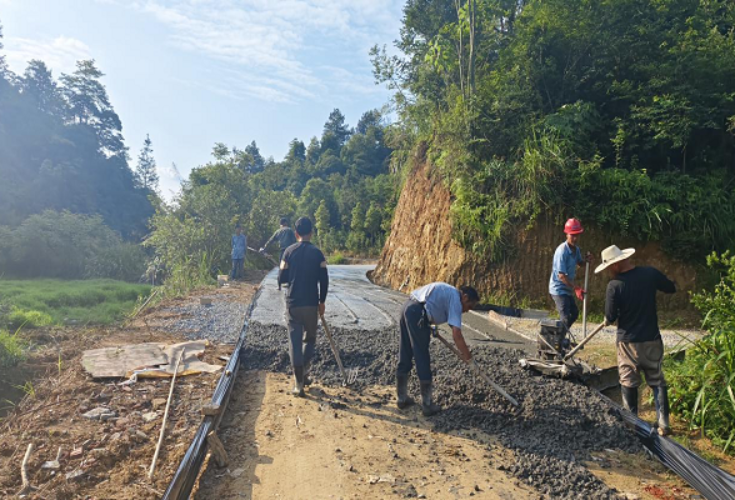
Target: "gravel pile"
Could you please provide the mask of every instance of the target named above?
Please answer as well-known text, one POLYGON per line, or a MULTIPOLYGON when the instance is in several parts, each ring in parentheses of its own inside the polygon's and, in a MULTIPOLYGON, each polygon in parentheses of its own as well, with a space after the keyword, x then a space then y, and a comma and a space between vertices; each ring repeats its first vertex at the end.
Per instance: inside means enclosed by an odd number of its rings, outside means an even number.
MULTIPOLYGON (((477 360, 495 380, 522 404, 522 412, 514 417, 515 409, 479 379, 475 380, 466 367, 439 342, 433 341, 431 349, 437 400, 446 410, 431 419, 438 431, 467 430, 480 430, 496 436, 502 446, 513 451, 516 459, 497 466, 552 498, 583 499, 613 499, 619 496, 588 471, 581 462, 590 459, 590 453, 608 448, 635 452, 641 449, 634 435, 628 431, 597 393, 580 384, 538 376, 519 368, 517 361, 522 352, 479 346, 472 348, 477 360)), ((353 386, 356 390, 369 385, 393 385, 397 354, 397 331, 393 329, 371 331, 338 329, 333 332, 341 349, 343 362, 347 368, 359 368, 358 382, 353 386)), ((263 369, 290 373, 286 330, 282 327, 251 323, 244 353, 244 361, 248 369, 263 369)), ((325 337, 320 333, 311 375, 323 384, 336 385, 342 382, 325 337)), ((418 381, 414 374, 411 378, 410 392, 418 399, 418 381)))
POLYGON ((206 339, 218 344, 232 344, 236 343, 241 331, 248 305, 234 300, 227 300, 221 295, 212 297, 213 301, 211 305, 203 305, 196 303, 183 306, 172 307, 169 311, 181 315, 178 319, 168 322, 165 326, 166 330, 182 333, 188 340, 195 340, 206 339))

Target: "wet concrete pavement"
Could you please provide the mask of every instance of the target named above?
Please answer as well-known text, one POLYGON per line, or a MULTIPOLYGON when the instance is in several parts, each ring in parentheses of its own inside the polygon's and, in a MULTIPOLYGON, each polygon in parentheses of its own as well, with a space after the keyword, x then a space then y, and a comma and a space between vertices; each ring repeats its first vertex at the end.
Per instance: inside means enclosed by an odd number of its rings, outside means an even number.
MULTIPOLYGON (((402 307, 407 298, 405 294, 375 285, 367 277, 367 273, 375 267, 363 264, 349 266, 329 266, 330 285, 325 317, 328 323, 335 328, 370 330, 392 328, 398 329, 398 323, 402 307)), ((463 334, 469 346, 480 345, 494 347, 519 349, 531 352, 536 349, 529 340, 490 323, 483 312, 472 311, 463 315, 463 334)), ((286 326, 285 290, 277 291, 277 270, 274 269, 264 280, 261 295, 252 314, 252 321, 267 325, 286 326)), ((451 339, 451 329, 444 324, 440 330, 451 339)))

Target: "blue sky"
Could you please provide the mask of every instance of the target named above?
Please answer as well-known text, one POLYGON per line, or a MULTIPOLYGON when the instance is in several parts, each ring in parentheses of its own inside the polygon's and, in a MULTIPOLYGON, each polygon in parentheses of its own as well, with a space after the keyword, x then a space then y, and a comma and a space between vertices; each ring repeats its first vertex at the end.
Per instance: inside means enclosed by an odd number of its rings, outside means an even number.
POLYGON ((384 105, 390 97, 385 89, 374 84, 367 50, 374 44, 390 44, 398 37, 404 0, 155 0, 151 1, 95 0, 0 0, 0 21, 3 25, 5 52, 11 69, 20 74, 29 59, 43 59, 57 75, 74 70, 75 60, 93 58, 106 75, 103 80, 123 124, 123 131, 133 164, 147 132, 151 135, 163 193, 168 199, 178 185, 170 165, 174 161, 184 178, 192 167, 208 162, 215 141, 242 148, 255 139, 263 155, 282 159, 292 138, 307 140, 320 133, 331 109, 340 108, 353 127, 364 111, 384 105))

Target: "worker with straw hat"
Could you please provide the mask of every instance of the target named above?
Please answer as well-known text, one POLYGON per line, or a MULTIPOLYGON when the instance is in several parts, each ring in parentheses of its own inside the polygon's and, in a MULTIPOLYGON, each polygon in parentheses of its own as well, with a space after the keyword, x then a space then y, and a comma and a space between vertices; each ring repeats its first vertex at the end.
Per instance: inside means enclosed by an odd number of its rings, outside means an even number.
POLYGON ((609 325, 617 321, 617 358, 623 403, 625 408, 637 415, 638 405, 638 388, 641 383, 641 373, 644 374, 646 382, 652 389, 657 413, 657 430, 660 435, 667 435, 670 431, 668 394, 662 366, 664 347, 658 324, 656 301, 657 290, 669 294, 676 292, 675 283, 667 278, 662 272, 652 267, 634 266, 630 259, 636 249, 620 250, 615 244, 602 251, 602 262, 595 270, 595 274, 607 269, 612 280, 607 285, 605 311, 605 324, 609 325))

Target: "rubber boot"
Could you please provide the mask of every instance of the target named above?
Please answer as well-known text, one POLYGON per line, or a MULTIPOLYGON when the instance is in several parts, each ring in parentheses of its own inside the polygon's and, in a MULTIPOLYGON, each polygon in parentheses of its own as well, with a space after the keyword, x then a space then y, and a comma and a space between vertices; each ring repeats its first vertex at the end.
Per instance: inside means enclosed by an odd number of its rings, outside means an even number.
POLYGON ((303 382, 305 387, 311 386, 312 382, 312 381, 308 374, 310 367, 310 362, 308 362, 304 364, 303 371, 303 382))
POLYGON ((668 391, 667 386, 663 385, 662 386, 652 387, 656 409, 657 419, 657 430, 659 435, 664 436, 669 435, 671 431, 670 427, 669 416, 670 411, 668 397, 668 391))
POLYGON ((639 414, 638 413, 638 388, 632 388, 624 386, 621 386, 621 390, 623 405, 626 409, 635 415, 639 414))
POLYGON ((304 388, 304 369, 303 365, 298 367, 294 367, 295 386, 292 391, 292 395, 299 397, 305 397, 304 388))
POLYGON ((431 416, 436 414, 441 411, 441 407, 433 403, 433 385, 431 381, 421 381, 420 383, 422 402, 422 412, 424 416, 431 416))
POLYGON ((397 400, 397 405, 399 409, 404 409, 416 403, 412 398, 408 396, 408 386, 409 374, 396 374, 397 400))

